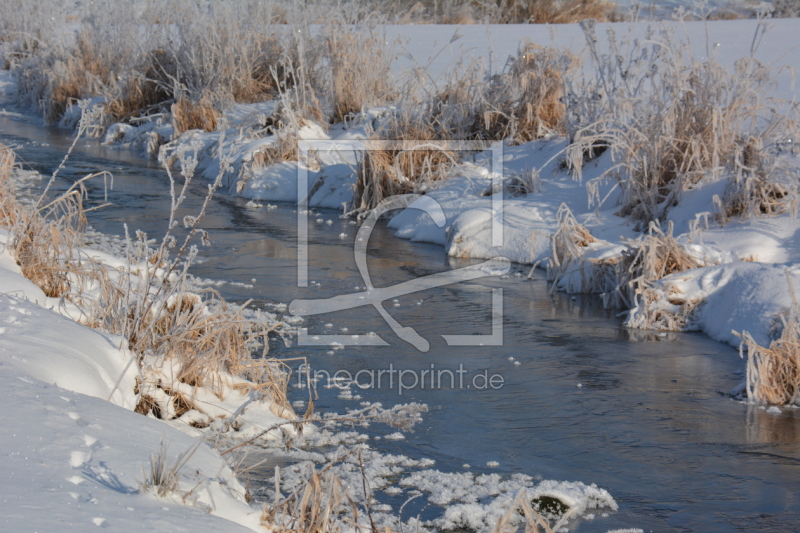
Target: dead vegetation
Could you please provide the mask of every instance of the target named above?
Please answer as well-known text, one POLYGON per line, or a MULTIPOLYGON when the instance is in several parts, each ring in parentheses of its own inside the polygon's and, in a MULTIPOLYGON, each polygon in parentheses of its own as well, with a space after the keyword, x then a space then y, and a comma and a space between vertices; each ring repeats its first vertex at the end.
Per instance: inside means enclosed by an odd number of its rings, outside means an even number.
POLYGON ((752 194, 764 197, 763 207, 769 212, 769 197, 781 196, 784 186, 775 184, 776 173, 764 171, 778 166, 776 151, 765 148, 777 146, 794 126, 792 114, 778 114, 774 109, 787 107, 769 96, 777 75, 751 57, 739 59, 731 72, 712 60, 701 62, 692 59, 689 49, 675 45, 667 33, 653 35, 647 43, 625 48, 613 36, 607 53, 599 53, 593 24, 582 23, 597 71, 596 80, 570 92, 571 107, 568 130, 573 141, 569 149, 568 161, 579 177, 587 153, 598 141, 610 147, 615 161, 614 174, 622 191, 618 214, 634 221, 638 230, 645 230, 651 221, 664 222, 670 209, 679 203, 682 193, 705 178, 720 179, 725 173, 737 176, 725 199, 724 212, 735 212, 757 201, 752 194))
POLYGON ((455 165, 460 159, 460 154, 436 142, 427 143, 415 136, 415 140, 401 141, 368 141, 356 167, 356 180, 353 190, 353 200, 348 214, 360 216, 365 216, 386 198, 395 195, 426 191, 434 187, 436 182, 447 179, 447 169, 455 165))
POLYGON ((448 168, 459 162, 462 155, 448 148, 447 141, 460 140, 510 141, 521 143, 564 131, 566 108, 564 102, 564 79, 578 67, 578 59, 566 52, 525 42, 521 46, 517 55, 510 58, 502 72, 491 76, 479 68, 471 67, 447 80, 441 89, 421 97, 409 94, 389 117, 380 121, 372 139, 375 145, 366 149, 359 162, 351 213, 360 214, 374 208, 384 198, 391 195, 425 191, 446 178, 448 168), (392 142, 392 148, 386 149, 380 140, 392 142))
POLYGON ((703 258, 698 258, 678 242, 673 235, 673 225, 669 223, 665 232, 655 222, 651 223, 647 233, 635 239, 623 239, 625 247, 618 256, 599 259, 584 257, 589 245, 598 242, 590 233, 586 227, 580 224, 566 206, 562 205, 558 212, 559 228, 551 237, 551 254, 548 263, 548 279, 554 282, 554 288, 560 288, 572 293, 594 293, 603 295, 605 307, 631 309, 644 299, 652 299, 651 289, 654 282, 672 274, 702 267, 710 264, 703 258))
POLYGON ((783 318, 783 332, 779 338, 771 342, 768 348, 760 346, 748 332, 741 332, 742 346, 747 348, 746 390, 748 398, 756 402, 777 405, 791 404, 800 401, 800 323, 795 309, 788 319, 783 318))
POLYGON ((782 329, 780 336, 771 342, 768 348, 759 345, 747 331, 736 333, 742 340, 740 347, 740 356, 744 357, 744 348, 747 348, 746 393, 751 401, 773 405, 800 404, 800 311, 790 276, 787 271, 787 281, 793 297, 793 305, 787 314, 780 317, 782 329))
POLYGON ((349 493, 352 487, 345 486, 332 469, 336 462, 332 462, 318 470, 311 465, 306 480, 298 489, 285 497, 280 494, 280 481, 277 472, 275 484, 275 501, 271 504, 264 502, 260 522, 277 533, 294 533, 339 532, 352 528, 356 531, 367 530, 358 524, 359 508, 349 493), (348 515, 344 516, 348 510, 348 515))
POLYGON ((449 139, 508 140, 518 144, 541 138, 549 134, 565 133, 566 105, 564 95, 566 79, 576 71, 580 63, 576 57, 567 51, 540 46, 526 40, 521 44, 516 56, 510 56, 502 72, 495 74, 483 70, 480 65, 471 65, 464 71, 447 80, 426 106, 431 126, 449 139))
MULTIPOLYGON (((745 217, 768 216, 790 211, 795 213, 797 208, 797 168, 777 153, 765 149, 763 136, 753 136, 739 142, 729 165, 729 178, 723 196, 714 198, 717 210, 717 221, 723 224, 733 217, 745 217)), ((784 123, 783 127, 790 132, 797 127, 795 123, 788 125, 784 123)), ((786 115, 783 122, 794 122, 786 115)))
POLYGON ((585 19, 593 19, 603 22, 619 21, 623 17, 615 4, 605 0, 448 0, 441 1, 394 0, 370 2, 374 9, 385 14, 389 20, 395 23, 412 24, 533 24, 561 24, 578 22, 585 19))
POLYGON ((366 31, 352 30, 342 26, 328 26, 324 36, 325 48, 329 57, 330 69, 330 99, 332 108, 330 121, 334 123, 340 122, 367 109, 396 99, 396 93, 392 80, 390 68, 392 57, 391 49, 387 45, 385 36, 375 28, 366 31))
POLYGON ((666 233, 656 223, 651 223, 647 233, 639 238, 624 241, 626 247, 616 268, 617 274, 617 288, 611 299, 615 307, 625 307, 630 308, 634 306, 637 295, 642 294, 653 282, 675 273, 706 266, 706 262, 694 256, 678 243, 673 235, 673 225, 669 221, 666 233))
MULTIPOLYGON (((187 422, 201 427, 222 414, 202 400, 204 389, 221 400, 232 393, 269 402, 278 416, 293 417, 293 412, 286 399, 287 375, 285 365, 268 357, 267 338, 280 324, 247 310, 247 304, 233 307, 212 291, 197 293, 188 289, 188 269, 197 252, 192 242, 195 236, 208 239, 198 225, 210 197, 197 217, 187 217, 183 222, 190 230, 181 247, 170 253, 176 242, 169 229, 159 247, 153 250, 146 235, 139 233, 135 242, 128 242, 127 268, 114 269, 97 260, 83 246, 86 209, 83 204, 85 180, 96 178, 93 174, 81 179, 52 201, 46 202, 44 194, 33 206, 20 204, 13 183, 14 155, 7 147, 0 147, 0 219, 9 232, 9 248, 25 276, 41 288, 47 296, 61 299, 75 307, 66 310, 84 324, 124 337, 139 369, 137 412, 150 413, 167 420, 188 414, 187 422)), ((173 215, 181 201, 174 200, 173 215)))
POLYGON ((538 139, 548 134, 565 133, 565 115, 566 109, 564 95, 566 77, 573 74, 579 65, 578 59, 569 52, 541 46, 524 41, 515 57, 510 58, 503 72, 488 79, 480 98, 475 102, 477 123, 474 127, 477 137, 495 140, 512 139, 516 144, 538 139))
POLYGON ((563 24, 579 22, 586 19, 591 19, 601 22, 613 22, 621 19, 614 3, 604 0, 544 0, 524 1, 516 0, 512 1, 507 0, 498 2, 501 13, 499 23, 563 24))
POLYGON ((172 105, 171 110, 173 125, 176 134, 179 135, 188 130, 199 130, 211 132, 216 130, 219 113, 213 106, 209 104, 207 99, 202 99, 197 102, 193 102, 187 99, 179 99, 176 103, 172 105))

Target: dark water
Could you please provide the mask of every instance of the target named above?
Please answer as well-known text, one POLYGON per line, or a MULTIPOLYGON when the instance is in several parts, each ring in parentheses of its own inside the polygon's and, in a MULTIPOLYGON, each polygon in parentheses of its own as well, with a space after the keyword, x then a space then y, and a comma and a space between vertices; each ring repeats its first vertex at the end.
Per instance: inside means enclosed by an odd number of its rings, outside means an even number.
MULTIPOLYGON (((800 523, 800 424, 795 410, 776 415, 731 400, 726 393, 741 380, 734 372, 745 367, 735 350, 696 334, 658 334, 628 330, 592 296, 549 295, 547 282, 539 275, 529 282, 512 274, 523 269, 515 266, 509 279, 493 278, 439 288, 399 298, 398 307, 389 302, 386 309, 404 326, 411 326, 432 343, 429 353, 421 353, 395 336, 373 307, 364 307, 307 319, 309 333, 379 334, 390 347, 347 347, 328 356, 329 347, 274 347, 274 356, 308 356, 313 366, 332 372, 387 369, 422 370, 464 370, 465 386, 479 373, 503 376, 502 388, 482 390, 449 386, 401 391, 387 387, 352 391, 366 401, 427 403, 431 408, 423 423, 401 442, 375 441, 377 449, 436 459, 438 469, 460 471, 466 462, 476 471, 520 472, 552 479, 594 483, 610 491, 620 505, 620 513, 579 524, 577 531, 601 531, 628 526, 657 531, 795 531, 800 523), (502 347, 446 346, 440 335, 491 333, 491 288, 503 288, 504 334, 502 347), (485 468, 486 461, 499 461, 497 469, 485 468)), ((349 293, 364 285, 352 259, 356 227, 327 210, 311 217, 309 278, 321 285, 298 289, 296 273, 296 211, 286 203, 273 210, 248 208, 245 200, 221 193, 213 203, 203 225, 209 232, 214 246, 204 249, 194 274, 253 286, 222 285, 223 296, 239 301, 254 299, 257 305, 349 293)), ((124 224, 160 237, 169 205, 166 175, 151 163, 125 152, 107 150, 93 141, 81 141, 58 187, 93 170, 111 170, 115 176, 111 207, 92 214, 90 222, 100 231, 121 235, 124 224)), ((369 268, 375 286, 380 287, 465 265, 446 258, 441 247, 398 240, 380 225, 371 236, 369 268)), ((72 141, 62 132, 0 118, 0 142, 15 145, 25 165, 49 174, 72 141)), ((339 399, 336 390, 320 388, 319 409, 341 411, 359 401, 339 399)), ((205 183, 197 181, 187 200, 187 214, 201 205, 205 183)), ((100 200, 103 188, 98 181, 89 193, 100 200)), ((374 427, 376 434, 395 431, 374 427)), ((297 400, 305 395, 293 388, 297 400)))

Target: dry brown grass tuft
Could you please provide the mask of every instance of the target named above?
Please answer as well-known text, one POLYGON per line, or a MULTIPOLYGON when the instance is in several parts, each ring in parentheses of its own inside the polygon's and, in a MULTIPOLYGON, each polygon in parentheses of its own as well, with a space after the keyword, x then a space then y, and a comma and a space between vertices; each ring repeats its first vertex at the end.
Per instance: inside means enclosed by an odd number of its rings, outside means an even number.
POLYGON ((617 288, 611 296, 611 302, 614 307, 632 308, 638 295, 650 287, 651 283, 671 274, 705 266, 707 263, 695 257, 676 241, 673 235, 673 225, 670 221, 666 233, 655 223, 651 223, 648 233, 637 239, 624 241, 627 249, 623 251, 621 259, 616 266, 617 278, 617 288))
POLYGON ((126 81, 121 84, 117 95, 106 106, 106 110, 116 121, 123 122, 131 118, 144 115, 173 99, 175 86, 179 81, 179 70, 176 59, 173 53, 163 48, 157 48, 146 53, 141 64, 135 68, 136 72, 129 74, 126 81))
POLYGON ((299 128, 305 125, 305 121, 301 119, 294 120, 290 119, 285 123, 283 119, 279 119, 275 124, 272 130, 275 140, 270 146, 261 149, 253 155, 252 163, 252 167, 257 170, 263 169, 280 162, 289 161, 297 161, 299 156, 298 143, 296 133, 299 128))
POLYGON ((779 338, 771 342, 769 348, 761 347, 747 331, 740 334, 742 345, 747 347, 747 365, 746 380, 748 397, 757 402, 778 405, 797 403, 800 399, 800 323, 795 309, 788 319, 783 318, 783 332, 779 338))
POLYGON ((415 192, 422 192, 447 178, 447 170, 459 161, 459 155, 450 149, 444 148, 435 142, 425 143, 424 132, 419 132, 417 137, 408 137, 416 140, 393 142, 394 147, 387 149, 379 143, 371 147, 368 141, 366 147, 357 165, 351 213, 360 216, 365 216, 386 198, 390 196, 415 192))
POLYGON ((602 22, 613 22, 621 19, 614 3, 604 0, 531 0, 525 1, 516 0, 499 2, 503 13, 502 20, 507 23, 563 24, 579 22, 586 19, 592 19, 602 22))
POLYGON ((145 316, 133 316, 134 323, 117 326, 122 328, 129 327, 129 346, 137 354, 153 354, 167 357, 173 362, 174 380, 195 387, 205 387, 219 395, 231 384, 226 381, 220 381, 225 374, 246 378, 253 383, 252 388, 271 392, 270 397, 283 407, 290 409, 285 399, 285 380, 277 362, 266 358, 260 359, 253 358, 253 350, 256 345, 266 346, 267 337, 273 329, 261 326, 244 316, 245 306, 231 306, 214 292, 204 298, 197 294, 178 290, 165 301, 151 302, 145 316))
POLYGON ((326 29, 325 46, 329 58, 331 79, 330 86, 332 113, 331 122, 341 122, 350 116, 361 112, 370 107, 383 104, 394 98, 396 94, 392 81, 390 68, 392 57, 384 36, 376 29, 351 30, 340 26, 332 26, 326 29))
POLYGON ((178 135, 188 130, 202 130, 208 132, 215 131, 220 114, 206 99, 202 99, 196 102, 181 97, 171 108, 173 123, 175 134, 178 135))
POLYGON ((82 312, 76 319, 87 325, 97 325, 90 317, 89 307, 112 307, 118 305, 122 298, 122 290, 113 286, 108 269, 80 251, 86 221, 83 201, 85 193, 83 182, 98 176, 90 175, 78 181, 65 192, 54 200, 44 205, 23 205, 17 198, 13 181, 14 161, 13 151, 0 144, 0 225, 9 229, 9 239, 7 245, 24 276, 40 287, 47 297, 62 298, 76 305, 82 312))
POLYGON ((24 276, 34 282, 48 297, 73 299, 71 292, 75 287, 74 297, 78 298, 82 287, 90 280, 100 275, 96 264, 90 259, 81 257, 78 249, 86 222, 83 204, 83 191, 78 188, 74 188, 52 202, 40 208, 31 209, 18 205, 12 207, 14 200, 13 186, 3 192, 11 193, 11 199, 5 199, 1 202, 14 210, 16 214, 6 219, 15 221, 10 228, 9 247, 24 276))
MULTIPOLYGON (((656 223, 651 223, 648 233, 636 239, 624 239, 625 248, 619 258, 595 259, 583 257, 586 247, 597 241, 584 226, 578 223, 569 209, 564 204, 558 211, 559 228, 551 237, 551 253, 548 266, 548 279, 554 282, 554 289, 559 287, 570 292, 593 293, 602 294, 606 307, 631 309, 637 304, 637 298, 649 303, 657 297, 652 291, 652 283, 671 274, 705 266, 707 262, 690 254, 672 235, 673 229, 671 221, 665 233, 656 223)), ((685 322, 697 302, 689 302, 675 294, 670 296, 670 303, 682 306, 682 316, 671 317, 673 325, 662 329, 678 329, 676 319, 685 322)), ((652 315, 653 324, 663 322, 666 318, 652 315)))
POLYGON ((299 483, 299 487, 285 498, 281 493, 280 469, 276 467, 275 484, 275 496, 272 504, 264 503, 261 516, 261 524, 278 533, 342 533, 346 531, 372 533, 395 533, 387 526, 377 528, 371 510, 374 498, 367 475, 360 447, 356 447, 318 469, 309 463, 307 476, 299 483), (347 463, 360 470, 361 483, 351 484, 344 484, 333 468, 340 463, 347 463))
POLYGON ((357 518, 358 512, 354 502, 348 494, 349 488, 344 486, 342 482, 331 469, 332 463, 318 471, 312 468, 307 479, 298 490, 284 498, 277 499, 272 505, 265 503, 261 515, 261 523, 277 533, 316 533, 320 532, 331 533, 343 531, 351 527, 341 515, 343 505, 350 504, 357 518))
POLYGON ((563 133, 566 107, 564 103, 564 78, 574 72, 580 61, 570 53, 528 42, 523 44, 516 57, 509 60, 506 71, 490 80, 487 109, 482 113, 482 128, 490 138, 498 140, 510 138, 519 143, 540 138, 549 133, 563 133))
POLYGON ((430 122, 438 129, 452 138, 463 139, 510 140, 515 143, 521 143, 540 138, 548 134, 565 132, 566 107, 564 98, 565 81, 579 66, 579 59, 569 52, 549 47, 542 47, 528 41, 522 43, 516 56, 510 57, 502 72, 482 79, 480 69, 474 64, 464 75, 450 80, 440 92, 436 94, 430 107, 430 122))
POLYGON ((737 216, 768 216, 796 209, 797 183, 797 168, 780 159, 774 157, 764 149, 762 136, 752 136, 740 140, 736 147, 731 163, 731 175, 722 198, 714 197, 717 209, 717 220, 722 223, 727 222, 729 218, 737 216))
POLYGON ((562 204, 557 213, 557 219, 559 223, 558 229, 551 237, 551 252, 548 267, 548 278, 554 280, 572 264, 583 255, 582 248, 586 248, 590 244, 597 241, 591 234, 586 227, 577 222, 573 214, 566 204, 562 204))
POLYGON ((616 260, 608 259, 599 260, 583 257, 586 248, 591 244, 600 241, 590 234, 587 228, 579 223, 566 205, 562 204, 557 212, 558 230, 550 236, 551 252, 548 262, 547 272, 548 280, 553 282, 552 290, 561 289, 571 293, 599 293, 603 294, 611 292, 617 287, 616 260))
POLYGON ((239 72, 230 76, 230 93, 234 101, 244 103, 250 103, 268 100, 277 96, 281 90, 285 91, 294 85, 294 81, 284 67, 284 45, 276 35, 265 35, 257 37, 252 47, 248 49, 246 53, 240 55, 241 62, 238 66, 239 72))
POLYGON ((15 154, 10 148, 4 145, 0 144, 0 226, 8 228, 13 226, 17 222, 18 208, 18 202, 16 198, 12 180, 12 175, 15 165, 15 154))
POLYGON ((794 294, 794 288, 787 272, 787 278, 794 301, 788 316, 781 316, 783 330, 779 338, 771 342, 768 348, 760 346, 748 332, 736 333, 742 340, 740 347, 740 354, 743 358, 743 349, 747 347, 746 389, 748 398, 756 402, 777 405, 800 403, 800 310, 794 294))

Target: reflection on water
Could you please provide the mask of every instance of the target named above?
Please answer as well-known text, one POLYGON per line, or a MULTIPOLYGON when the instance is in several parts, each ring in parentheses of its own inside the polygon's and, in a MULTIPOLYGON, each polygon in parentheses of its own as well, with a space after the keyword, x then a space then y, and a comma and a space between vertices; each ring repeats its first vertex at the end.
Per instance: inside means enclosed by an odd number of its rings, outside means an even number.
MULTIPOLYGON (((379 449, 435 459, 442 470, 459 470, 465 462, 482 472, 487 461, 499 461, 499 473, 522 472, 547 478, 595 483, 609 490, 620 503, 621 511, 606 519, 581 522, 578 531, 603 531, 617 527, 694 531, 790 531, 798 524, 800 465, 797 410, 775 414, 731 400, 726 393, 739 382, 743 362, 736 351, 697 334, 666 334, 623 329, 620 321, 593 296, 551 295, 546 281, 539 275, 526 282, 527 268, 517 268, 508 279, 487 279, 424 291, 384 303, 387 310, 400 324, 414 328, 431 343, 431 351, 424 354, 398 339, 372 306, 308 318, 308 334, 375 332, 391 343, 390 347, 351 347, 328 354, 328 347, 274 347, 276 356, 309 356, 313 366, 330 371, 393 368, 420 370, 465 368, 472 375, 483 371, 504 376, 503 388, 492 390, 457 388, 399 390, 385 387, 353 391, 366 400, 388 404, 413 401, 428 403, 432 409, 418 429, 401 442, 374 441, 379 449), (493 347, 447 347, 441 335, 491 333, 491 288, 504 290, 504 345, 493 347)), ((296 287, 296 213, 289 204, 272 210, 247 207, 246 201, 222 194, 213 203, 204 224, 214 243, 193 271, 201 277, 241 282, 220 287, 225 297, 262 303, 326 297, 353 292, 364 284, 354 262, 352 245, 357 228, 333 212, 323 213, 333 224, 311 224, 309 279, 318 282, 308 289, 296 287)), ((168 182, 161 171, 126 153, 106 150, 92 142, 83 143, 63 175, 67 181, 95 169, 115 168, 114 208, 91 213, 91 224, 105 232, 122 234, 124 224, 156 236, 164 231, 168 182)), ((469 261, 445 258, 441 247, 398 240, 380 224, 371 238, 369 268, 375 287, 389 286, 412 278, 465 266, 469 261)), ((0 141, 16 143, 25 162, 45 171, 56 166, 69 140, 62 134, 0 119, 0 141)), ((320 389, 319 409, 341 411, 358 403, 338 397, 336 389, 320 389)), ((186 215, 200 206, 205 183, 196 183, 187 199, 186 215)), ((386 429, 374 427, 370 435, 381 435, 386 429)), ((292 389, 299 400, 306 394, 292 389)))
POLYGON ((250 241, 238 249, 238 253, 245 256, 252 256, 261 258, 276 259, 285 259, 289 260, 294 259, 296 254, 293 249, 285 245, 279 240, 268 238, 263 238, 250 241))

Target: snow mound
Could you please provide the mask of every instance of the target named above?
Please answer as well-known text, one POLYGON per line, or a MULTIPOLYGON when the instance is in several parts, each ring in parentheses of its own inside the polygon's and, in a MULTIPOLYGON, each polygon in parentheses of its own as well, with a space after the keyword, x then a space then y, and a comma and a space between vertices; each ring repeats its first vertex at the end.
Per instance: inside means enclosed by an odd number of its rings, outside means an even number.
POLYGON ((42 381, 53 384, 68 390, 108 400, 117 405, 132 410, 136 404, 136 397, 134 393, 136 372, 134 363, 128 366, 131 356, 126 349, 120 350, 120 338, 98 332, 20 298, 6 294, 0 296, 0 351, 3 355, 3 361, 15 370, 42 381))

